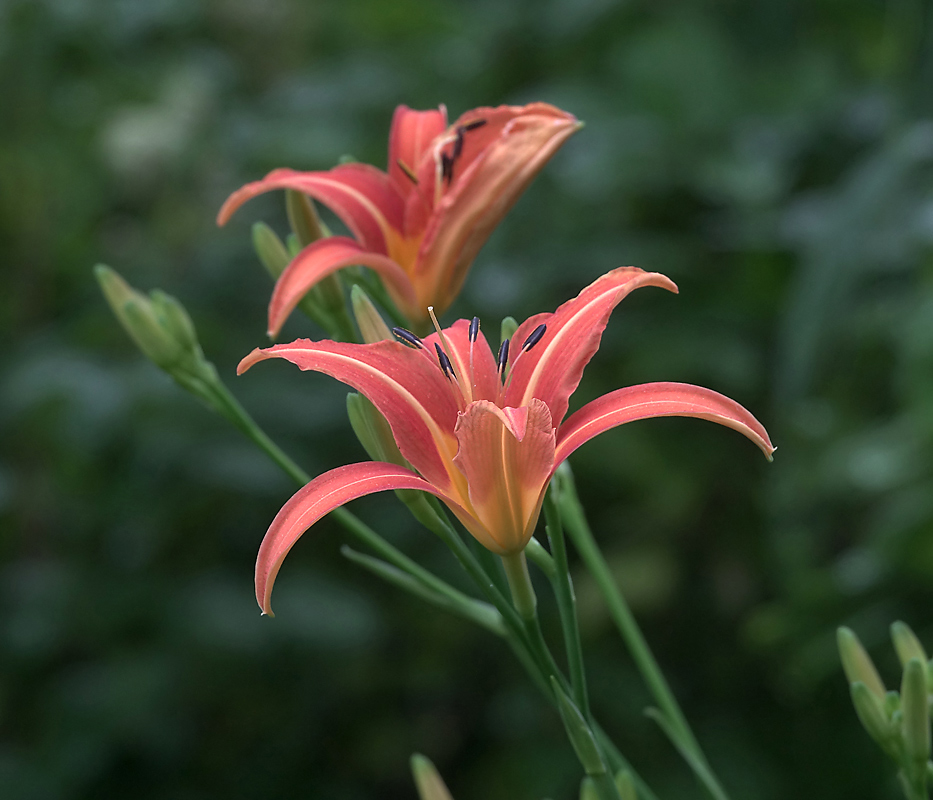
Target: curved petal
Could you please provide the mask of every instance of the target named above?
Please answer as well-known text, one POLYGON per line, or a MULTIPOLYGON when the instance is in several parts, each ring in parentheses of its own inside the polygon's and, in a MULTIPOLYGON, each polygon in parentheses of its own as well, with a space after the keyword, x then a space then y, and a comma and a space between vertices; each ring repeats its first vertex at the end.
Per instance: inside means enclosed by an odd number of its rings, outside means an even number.
POLYGON ((273 520, 259 548, 255 571, 255 586, 257 600, 264 614, 272 616, 271 595, 276 576, 288 552, 305 531, 326 514, 349 501, 373 493, 397 489, 413 489, 427 491, 445 499, 432 485, 411 471, 398 466, 381 462, 364 462, 339 467, 313 479, 288 500, 273 520))
POLYGON ((501 409, 493 403, 485 400, 472 403, 458 418, 456 433, 461 447, 454 461, 467 478, 471 510, 479 524, 463 521, 471 533, 489 549, 501 554, 516 553, 524 548, 533 532, 540 510, 543 493, 554 467, 555 449, 555 432, 547 405, 536 399, 527 407, 501 409))
POLYGON ((471 264, 491 233, 544 165, 580 125, 576 118, 551 106, 539 103, 524 107, 502 107, 494 109, 476 109, 463 116, 453 128, 452 144, 441 144, 435 154, 435 159, 452 158, 453 177, 445 187, 442 175, 439 190, 443 192, 425 229, 415 273, 416 285, 423 285, 419 292, 422 302, 434 304, 442 312, 458 294, 471 264), (470 122, 486 121, 482 126, 467 130, 470 122), (457 140, 462 141, 459 156, 453 157, 457 140))
POLYGON ((371 268, 379 274, 396 303, 405 311, 413 310, 415 301, 414 289, 406 273, 396 262, 385 256, 365 250, 355 241, 347 237, 334 236, 321 239, 305 247, 292 261, 278 279, 270 302, 268 331, 270 336, 276 336, 287 318, 310 288, 329 274, 350 265, 361 265, 371 268))
POLYGON ((403 226, 404 204, 401 196, 387 174, 368 164, 352 163, 338 166, 328 171, 300 172, 289 169, 278 169, 271 172, 261 180, 247 184, 232 194, 222 206, 217 219, 218 225, 224 225, 240 206, 257 195, 276 189, 290 189, 307 194, 332 210, 368 250, 386 255, 391 229, 401 231, 403 226))
POLYGON ((427 350, 433 354, 437 343, 445 350, 458 376, 463 377, 468 384, 467 402, 478 400, 496 400, 499 383, 496 362, 484 335, 479 331, 475 342, 471 343, 469 339, 469 321, 461 319, 443 331, 446 347, 436 332, 423 339, 427 350))
POLYGON ((574 450, 600 433, 611 428, 634 420, 666 416, 688 416, 709 420, 737 430, 756 444, 770 461, 774 450, 766 430, 757 419, 740 404, 714 391, 693 385, 668 382, 661 382, 628 387, 611 392, 589 403, 569 417, 559 430, 555 462, 555 467, 568 457, 574 450))
POLYGON ((388 173, 395 183, 404 198, 416 187, 408 173, 414 173, 421 161, 424 154, 429 151, 434 139, 447 128, 447 114, 445 106, 441 105, 437 110, 417 111, 400 104, 394 112, 389 136, 388 173), (407 168, 408 172, 400 166, 399 161, 407 168))
POLYGON ((556 425, 560 423, 567 411, 569 397, 578 385, 586 365, 598 349, 602 333, 615 306, 634 289, 645 285, 657 286, 676 292, 676 285, 660 273, 649 273, 634 267, 622 267, 609 272, 588 286, 575 298, 564 303, 552 314, 537 314, 519 326, 513 338, 514 345, 508 385, 505 395, 505 404, 516 406, 526 405, 535 397, 547 402, 556 425), (523 351, 520 347, 539 324, 547 324, 547 329, 542 339, 530 349, 523 351))
POLYGON ((447 491, 453 483, 462 484, 462 477, 451 463, 458 447, 453 432, 457 421, 458 405, 450 386, 436 362, 424 353, 398 343, 386 341, 363 345, 328 341, 315 342, 301 338, 295 342, 254 350, 241 361, 237 370, 239 375, 259 361, 277 357, 284 358, 304 370, 321 372, 351 386, 370 400, 387 419, 402 455, 422 476, 443 491, 447 491))

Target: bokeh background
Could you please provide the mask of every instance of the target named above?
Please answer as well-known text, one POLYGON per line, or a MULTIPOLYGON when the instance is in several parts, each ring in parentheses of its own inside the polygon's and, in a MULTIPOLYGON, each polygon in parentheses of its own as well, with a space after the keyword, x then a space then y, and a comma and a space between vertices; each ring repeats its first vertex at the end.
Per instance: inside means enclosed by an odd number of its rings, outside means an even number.
MULTIPOLYGON (((445 102, 453 117, 477 105, 547 100, 588 123, 545 169, 482 252, 449 319, 479 314, 493 330, 502 316, 548 311, 610 267, 631 263, 670 274, 682 292, 639 291, 620 307, 574 401, 578 404, 618 385, 675 379, 713 387, 752 408, 779 447, 773 464, 732 431, 693 420, 650 420, 603 435, 571 459, 595 530, 711 759, 736 799, 898 797, 889 766, 857 724, 834 651, 834 628, 849 623, 871 648, 890 683, 898 678, 886 626, 900 617, 933 646, 933 8, 926 0, 664 0, 315 0, 6 0, 0 4, 0 594, 0 794, 10 798, 413 798, 406 758, 417 750, 435 760, 459 800, 574 798, 580 773, 555 714, 543 705, 501 642, 382 584, 341 558, 342 531, 326 520, 292 553, 277 589, 277 619, 259 618, 250 576, 259 538, 294 486, 232 430, 141 358, 105 307, 90 271, 106 261, 143 289, 161 287, 188 305, 209 356, 259 422, 312 474, 363 457, 345 418, 342 386, 275 363, 234 378, 238 358, 262 342, 269 281, 250 250, 249 225, 259 218, 286 232, 281 195, 254 200, 222 231, 212 221, 226 194, 272 168, 327 169, 344 153, 383 166, 389 120, 396 103, 425 108, 445 102)), ((688 770, 641 711, 649 701, 585 574, 577 576, 594 704, 625 752, 665 800, 699 796, 688 770)), ((459 583, 450 555, 387 495, 352 507, 418 560, 459 583)), ((320 335, 297 315, 284 335, 320 335)))

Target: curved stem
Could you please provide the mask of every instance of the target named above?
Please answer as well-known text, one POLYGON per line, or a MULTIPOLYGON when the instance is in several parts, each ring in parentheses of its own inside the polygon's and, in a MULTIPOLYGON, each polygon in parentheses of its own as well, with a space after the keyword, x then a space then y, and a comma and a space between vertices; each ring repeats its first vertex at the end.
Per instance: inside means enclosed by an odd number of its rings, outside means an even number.
POLYGON ((677 749, 692 756, 686 759, 708 793, 717 800, 728 800, 728 796, 713 772, 704 754, 623 596, 617 586, 587 522, 569 470, 562 473, 558 502, 572 539, 588 569, 596 582, 614 621, 635 663, 659 707, 665 723, 662 727, 677 749))

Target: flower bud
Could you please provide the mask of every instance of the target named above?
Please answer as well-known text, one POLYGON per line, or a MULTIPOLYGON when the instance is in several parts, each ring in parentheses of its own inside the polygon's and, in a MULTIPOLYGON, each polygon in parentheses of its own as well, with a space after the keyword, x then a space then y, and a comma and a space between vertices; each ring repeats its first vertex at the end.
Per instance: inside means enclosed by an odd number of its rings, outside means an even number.
POLYGON ((638 800, 637 791, 630 771, 622 769, 616 774, 615 781, 618 792, 621 800, 638 800))
POLYGON ((552 675, 551 680, 552 689, 558 702, 558 709, 568 736, 582 766, 588 776, 600 776, 607 772, 595 738, 586 721, 577 707, 561 688, 557 680, 552 675))
POLYGON ((918 659, 924 664, 928 661, 928 657, 923 647, 909 626, 900 620, 891 625, 891 637, 902 667, 906 667, 907 663, 912 659, 918 659))
POLYGON ((274 280, 278 279, 290 262, 292 257, 285 245, 270 227, 264 223, 258 222, 252 227, 252 238, 254 249, 261 262, 274 280))
POLYGON ((392 334, 382 317, 364 290, 358 284, 354 284, 351 290, 351 302, 353 313, 362 337, 365 343, 374 343, 380 341, 393 340, 392 334))
POLYGON ((358 393, 352 392, 347 395, 347 410, 351 425, 360 442, 372 460, 386 462, 411 468, 400 452, 388 423, 380 411, 365 397, 358 393))
POLYGON ((320 239, 331 235, 330 232, 320 219, 312 200, 305 194, 290 189, 285 192, 286 202, 286 211, 290 225, 301 246, 306 246, 320 239))
POLYGON ((592 778, 587 776, 581 781, 580 796, 580 800, 600 800, 599 793, 595 783, 592 778))
MULTIPOLYGON (((95 275, 107 300, 118 320, 143 353, 160 368, 170 371, 183 359, 187 345, 176 337, 174 331, 168 330, 148 297, 132 288, 117 272, 104 265, 96 265, 95 275)), ((189 338, 183 334, 183 340, 189 338)))
POLYGON ((432 763, 427 757, 417 753, 411 756, 410 765, 420 800, 453 800, 443 780, 432 763))
POLYGON ((518 324, 514 317, 507 316, 501 321, 500 332, 500 343, 511 339, 514 335, 518 327, 518 324))
POLYGON ((882 702, 861 681, 851 683, 850 690, 852 701, 858 717, 863 726, 875 742, 887 752, 891 753, 895 743, 896 728, 886 713, 882 702))
POLYGON ((918 773, 922 768, 924 775, 931 748, 929 711, 927 689, 925 662, 917 658, 911 658, 904 667, 901 688, 902 729, 905 753, 917 768, 918 773))
POLYGON ((853 631, 846 627, 840 627, 837 631, 837 643, 844 671, 850 683, 862 682, 881 702, 885 697, 885 687, 870 657, 853 631))

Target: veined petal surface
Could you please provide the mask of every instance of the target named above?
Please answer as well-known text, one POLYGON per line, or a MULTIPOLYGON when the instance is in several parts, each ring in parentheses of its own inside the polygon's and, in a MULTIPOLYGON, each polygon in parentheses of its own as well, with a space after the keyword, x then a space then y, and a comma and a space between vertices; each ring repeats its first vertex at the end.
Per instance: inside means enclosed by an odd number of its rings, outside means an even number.
POLYGON ((447 381, 434 359, 423 350, 414 350, 396 342, 380 342, 362 345, 325 340, 318 342, 301 339, 294 342, 255 350, 243 359, 238 366, 239 375, 259 361, 277 357, 286 359, 302 369, 325 373, 354 388, 370 400, 387 419, 402 455, 426 479, 443 491, 448 491, 452 482, 463 482, 452 462, 458 446, 453 434, 458 414, 458 405, 447 381))
POLYGON ((262 180, 247 184, 232 194, 222 206, 217 219, 219 225, 225 224, 235 211, 248 200, 260 194, 277 189, 290 189, 305 193, 331 209, 351 231, 365 248, 386 255, 390 238, 390 228, 401 231, 403 227, 404 201, 387 174, 368 164, 352 163, 340 165, 328 171, 302 172, 284 168, 272 171, 262 180))
POLYGON ((275 337, 287 318, 308 290, 326 276, 348 266, 359 265, 371 268, 384 280, 387 289, 397 304, 404 310, 411 312, 416 301, 412 285, 404 270, 392 259, 365 249, 352 239, 340 236, 330 236, 314 242, 302 249, 278 278, 269 306, 268 334, 275 337))
POLYGON ((519 552, 527 544, 537 520, 546 484, 553 470, 555 454, 555 432, 547 406, 537 399, 525 408, 500 408, 490 401, 481 400, 471 404, 457 421, 456 434, 461 447, 454 461, 466 477, 469 488, 469 501, 475 520, 463 522, 487 548, 502 554, 519 552))
POLYGON ((570 416, 559 429, 555 465, 559 464, 580 446, 595 436, 609 429, 631 421, 653 417, 672 416, 694 417, 709 420, 737 430, 755 443, 770 460, 774 449, 766 430, 754 416, 738 403, 714 391, 694 385, 670 382, 658 382, 623 388, 604 395, 589 403, 570 416))
POLYGON ((255 568, 255 584, 257 600, 264 614, 272 615, 271 594, 276 577, 284 559, 301 535, 323 516, 348 501, 373 493, 397 489, 416 489, 442 496, 435 487, 411 471, 395 465, 381 462, 364 462, 339 467, 313 479, 288 500, 276 516, 261 543, 255 568))
POLYGON ((411 178, 399 164, 400 161, 414 176, 425 154, 429 152, 434 141, 447 127, 447 110, 442 104, 437 110, 417 111, 400 104, 394 112, 389 137, 388 172, 404 198, 417 188, 411 178))
POLYGON ((555 424, 559 424, 567 412, 569 398, 580 382, 585 366, 598 349, 603 331, 614 308, 630 291, 642 286, 657 286, 676 292, 676 285, 664 275, 646 272, 636 267, 622 267, 606 273, 584 289, 577 297, 562 304, 555 312, 535 315, 520 325, 513 337, 513 354, 508 388, 505 395, 505 404, 515 406, 528 405, 534 397, 543 400, 549 407, 555 424), (521 353, 520 347, 530 334, 542 323, 548 326, 543 338, 531 349, 521 353))

